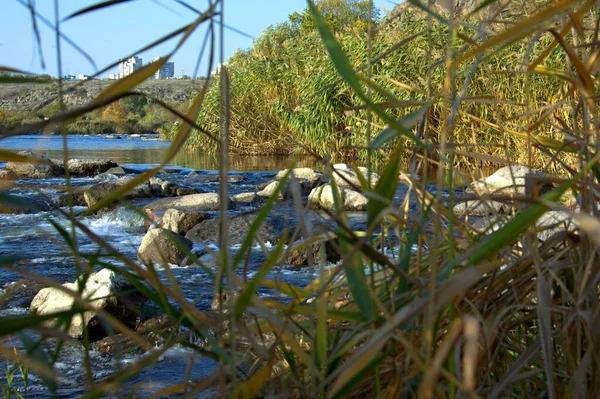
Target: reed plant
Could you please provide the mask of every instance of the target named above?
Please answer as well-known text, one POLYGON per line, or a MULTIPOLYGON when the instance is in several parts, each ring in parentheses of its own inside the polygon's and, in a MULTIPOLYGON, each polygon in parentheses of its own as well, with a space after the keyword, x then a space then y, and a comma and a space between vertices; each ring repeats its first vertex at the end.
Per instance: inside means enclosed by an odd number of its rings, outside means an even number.
MULTIPOLYGON (((175 333, 165 335, 165 344, 107 378, 95 379, 88 360, 86 398, 129 391, 133 397, 140 387, 128 381, 175 345, 190 348, 190 368, 198 356, 212 358, 219 364, 209 376, 198 380, 183 377, 154 391, 154 396, 291 397, 473 397, 598 397, 598 323, 600 282, 598 200, 599 166, 596 79, 599 66, 598 29, 600 22, 595 0, 540 1, 535 4, 497 1, 468 2, 464 8, 411 0, 381 22, 368 19, 365 30, 349 33, 331 30, 317 3, 308 0, 307 12, 317 31, 288 44, 284 41, 268 56, 255 48, 235 55, 197 94, 184 116, 172 136, 172 146, 162 165, 133 179, 87 212, 92 213, 156 173, 187 145, 219 151, 222 177, 226 178, 229 152, 263 140, 274 152, 293 143, 320 157, 326 176, 336 173, 330 163, 341 150, 363 155, 368 164, 378 154, 382 155, 381 178, 375 185, 361 177, 361 188, 369 198, 366 230, 354 231, 340 195, 334 195, 336 209, 318 214, 319 224, 297 194, 292 199, 301 224, 287 232, 269 249, 258 232, 278 199, 278 191, 257 211, 241 249, 228 251, 227 210, 222 208, 220 245, 214 277, 215 313, 198 310, 180 291, 175 278, 164 284, 153 264, 144 267, 116 251, 70 213, 71 227, 59 230, 85 279, 94 267, 109 267, 129 279, 144 296, 198 340, 187 340, 175 333), (501 165, 520 163, 543 168, 554 187, 549 193, 498 199, 512 204, 519 210, 489 235, 479 233, 470 222, 453 214, 455 166, 488 164, 501 165), (335 266, 317 261, 318 278, 303 288, 267 278, 288 250, 288 237, 307 236, 306 245, 321 244, 323 233, 342 258, 335 266), (578 224, 575 230, 561 229, 542 241, 535 223, 550 210, 562 211, 578 224), (79 253, 74 232, 81 231, 120 262, 108 262, 79 253), (264 250, 265 260, 250 276, 245 266, 249 249, 257 243, 264 250), (566 209, 558 200, 569 191, 579 206, 566 209), (258 295, 259 288, 276 290, 278 300, 258 295), (405 198, 395 198, 399 184, 407 186, 405 198), (292 56, 297 65, 276 57, 283 53, 292 56), (435 189, 428 185, 432 176, 437 182, 435 189), (302 82, 291 77, 305 72, 302 82)), ((46 379, 50 389, 57 391, 59 372, 53 367, 57 356, 40 356, 39 345, 52 337, 60 343, 65 339, 61 327, 90 306, 78 292, 68 292, 76 298, 73 308, 56 315, 8 317, 0 325, 0 337, 33 330, 41 334, 35 343, 25 339, 22 353, 0 346, 0 354, 14 359, 46 379), (41 322, 58 317, 56 328, 41 327, 41 322)), ((58 114, 45 124, 60 124, 126 96, 161 65, 149 65, 109 87, 89 105, 58 114)), ((210 1, 208 9, 179 33, 183 41, 201 24, 209 25, 208 35, 223 27, 214 18, 226 19, 222 1, 210 1)), ((106 331, 120 332, 144 348, 151 346, 147 338, 100 311, 106 331)), ((18 257, 1 255, 0 265, 55 287, 61 285, 15 267, 18 257)), ((80 13, 88 13, 119 2, 103 2, 80 13)), ((22 156, 1 151, 2 158, 32 161, 22 156)), ((292 193, 300 193, 296 180, 287 173, 292 193)), ((19 128, 1 133, 2 139, 24 132, 19 128)), ((221 204, 226 204, 227 184, 220 185, 221 204)), ((81 344, 89 350, 87 336, 81 344)))

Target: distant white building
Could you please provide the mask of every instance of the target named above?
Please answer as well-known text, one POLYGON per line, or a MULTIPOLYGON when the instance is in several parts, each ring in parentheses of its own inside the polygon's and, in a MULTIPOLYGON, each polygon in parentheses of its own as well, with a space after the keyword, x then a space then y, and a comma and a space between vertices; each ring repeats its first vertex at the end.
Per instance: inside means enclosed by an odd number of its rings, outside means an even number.
POLYGON ((119 77, 119 73, 111 73, 113 74, 109 74, 109 80, 117 80, 121 77, 119 77))
POLYGON ((77 77, 78 80, 86 80, 90 79, 90 76, 88 75, 82 74, 78 74, 77 77))
MULTIPOLYGON (((173 78, 174 76, 175 67, 174 66, 174 62, 167 62, 155 73, 154 78, 157 79, 162 79, 173 78)), ((159 61, 162 57, 154 57, 153 62, 159 61)))
POLYGON ((127 76, 131 74, 142 67, 143 63, 142 58, 136 56, 132 56, 127 59, 120 61, 118 78, 122 78, 127 76))

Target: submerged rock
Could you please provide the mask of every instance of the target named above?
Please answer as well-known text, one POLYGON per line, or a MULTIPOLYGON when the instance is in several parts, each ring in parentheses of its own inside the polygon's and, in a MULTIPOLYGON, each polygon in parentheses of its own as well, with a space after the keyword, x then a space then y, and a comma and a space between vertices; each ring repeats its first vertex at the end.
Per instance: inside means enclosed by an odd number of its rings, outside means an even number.
MULTIPOLYGON (((333 189, 331 184, 327 184, 313 189, 308 198, 309 205, 314 208, 320 208, 333 211, 335 209, 334 204, 333 189)), ((368 199, 363 194, 351 189, 343 187, 338 187, 338 192, 340 193, 344 208, 349 211, 363 211, 367 209, 368 199)))
POLYGON ((138 259, 145 263, 166 264, 174 264, 179 265, 184 259, 187 256, 183 249, 191 250, 193 243, 189 240, 170 231, 162 228, 154 228, 147 232, 143 239, 137 254, 138 259))
POLYGON ((7 199, 6 197, 3 201, 0 201, 0 214, 29 214, 47 211, 51 209, 50 205, 43 201, 32 197, 18 196, 11 196, 7 199))
POLYGON ((46 287, 37 281, 21 279, 15 282, 7 284, 2 287, 4 291, 0 297, 0 309, 6 309, 25 308, 29 307, 33 299, 41 289, 46 287))
POLYGON ((18 154, 27 156, 36 159, 41 163, 13 162, 8 162, 5 167, 5 169, 10 170, 20 177, 31 178, 49 178, 62 176, 64 173, 64 169, 60 166, 54 163, 46 157, 36 155, 29 151, 22 151, 18 154))
POLYGON ((200 211, 188 211, 177 209, 167 209, 161 220, 161 227, 177 234, 184 235, 196 225, 204 220, 208 219, 209 215, 200 211))
MULTIPOLYGON (((94 309, 83 312, 83 318, 80 313, 73 316, 70 324, 65 330, 68 335, 75 338, 83 337, 84 326, 88 327, 92 339, 97 339, 107 335, 98 317, 98 310, 102 310, 111 314, 126 324, 134 327, 139 315, 135 309, 139 307, 140 296, 136 293, 131 294, 133 287, 130 282, 120 275, 108 269, 104 269, 90 275, 82 292, 81 296, 94 309)), ((74 303, 73 295, 53 287, 41 289, 34 298, 30 306, 30 311, 34 314, 43 315, 70 310, 74 303)), ((73 283, 66 283, 61 286, 75 293, 78 289, 78 282, 73 283)), ((43 323, 49 327, 54 326, 57 321, 51 320, 43 323)))
MULTIPOLYGON (((135 332, 144 340, 148 343, 148 348, 154 348, 163 345, 168 337, 177 336, 184 333, 183 329, 179 328, 176 320, 167 315, 159 315, 140 323, 135 332)), ((147 349, 138 342, 127 335, 121 334, 116 334, 104 338, 91 344, 91 348, 101 353, 113 353, 118 352, 132 354, 142 354, 147 352, 147 349)))

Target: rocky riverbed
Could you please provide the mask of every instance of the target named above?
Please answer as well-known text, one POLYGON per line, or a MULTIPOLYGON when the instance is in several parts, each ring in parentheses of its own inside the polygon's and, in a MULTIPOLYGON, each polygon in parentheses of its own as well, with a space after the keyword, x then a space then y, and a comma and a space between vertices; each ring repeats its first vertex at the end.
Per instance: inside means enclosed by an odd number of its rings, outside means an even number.
MULTIPOLYGON (((334 184, 320 172, 309 168, 297 168, 292 171, 230 172, 227 179, 229 194, 224 205, 218 193, 221 182, 217 172, 172 167, 138 184, 133 183, 143 168, 127 168, 108 160, 74 159, 66 163, 23 151, 22 162, 8 162, 0 172, 0 183, 3 195, 0 207, 0 256, 17 256, 13 267, 0 273, 0 283, 3 295, 0 312, 3 317, 31 312, 42 315, 70 309, 74 299, 68 292, 81 288, 81 295, 90 305, 83 314, 73 319, 67 329, 69 336, 80 339, 85 325, 92 334, 95 356, 103 359, 100 374, 111 373, 115 348, 125 348, 130 354, 139 354, 162 344, 166 333, 179 335, 185 339, 193 339, 189 332, 146 300, 130 282, 112 270, 135 271, 80 229, 76 233, 78 255, 88 259, 105 259, 89 263, 94 267, 83 277, 77 274, 72 254, 59 233, 70 229, 68 213, 72 211, 85 228, 124 255, 143 272, 152 263, 165 283, 174 275, 185 296, 193 306, 218 318, 218 311, 213 304, 214 272, 219 251, 224 250, 237 254, 266 203, 273 196, 273 207, 257 232, 259 239, 254 241, 245 257, 245 273, 255 273, 284 232, 288 232, 283 253, 268 278, 302 287, 316 277, 313 265, 324 259, 332 265, 340 260, 334 235, 335 225, 327 215, 334 209, 333 191, 337 186, 353 230, 365 230, 367 199, 361 189, 357 173, 346 164, 335 164, 334 184), (106 331, 98 315, 103 312, 110 314, 148 339, 148 346, 133 342, 129 337, 106 331), (219 248, 219 210, 223 204, 228 211, 228 249, 219 248), (61 285, 50 287, 28 273, 51 278, 61 285), (110 201, 105 201, 113 192, 122 192, 110 201), (66 172, 71 176, 67 185, 66 172)), ((487 235, 523 208, 519 197, 542 194, 553 187, 540 173, 523 167, 512 167, 498 172, 453 193, 457 201, 454 213, 462 217, 472 217, 475 230, 487 235), (500 194, 502 201, 491 197, 500 194)), ((575 231, 577 226, 567 213, 554 212, 539 220, 540 240, 558 230, 575 231)), ((400 184, 393 201, 399 205, 407 197, 408 187, 400 184)), ((261 287, 259 295, 279 301, 278 292, 261 287)), ((375 173, 361 168, 363 177, 371 172, 371 182, 376 183, 380 177, 375 173)), ((73 381, 83 378, 76 370, 68 369, 76 376, 73 381)), ((157 370, 156 380, 163 378, 157 370)))

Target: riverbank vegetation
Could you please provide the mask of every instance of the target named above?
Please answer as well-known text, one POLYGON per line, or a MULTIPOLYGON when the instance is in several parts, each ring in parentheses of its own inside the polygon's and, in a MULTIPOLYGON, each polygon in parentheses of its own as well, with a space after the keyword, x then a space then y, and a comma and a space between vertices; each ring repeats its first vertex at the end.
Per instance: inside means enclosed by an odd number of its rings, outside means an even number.
MULTIPOLYGON (((95 212, 153 176, 185 146, 219 152, 221 158, 219 196, 219 250, 206 246, 213 265, 208 267, 186 248, 192 263, 209 276, 214 301, 210 311, 196 308, 196 299, 183 295, 170 265, 144 265, 125 257, 97 236, 70 211, 71 227, 55 226, 84 281, 101 266, 122 275, 174 324, 170 330, 154 332, 163 338, 157 349, 146 334, 101 311, 97 322, 146 353, 105 378, 96 378, 90 358, 90 336, 86 326, 81 340, 87 397, 152 391, 153 397, 172 396, 363 398, 598 397, 598 323, 600 291, 598 192, 600 178, 597 73, 600 68, 600 17, 595 0, 442 2, 460 5, 450 9, 415 0, 380 19, 368 1, 321 0, 264 33, 250 50, 238 52, 191 101, 188 110, 171 134, 172 147, 162 164, 126 182, 86 211, 95 212), (268 199, 254 210, 246 212, 248 229, 241 244, 232 249, 229 242, 228 153, 284 153, 310 152, 322 165, 332 199, 328 207, 317 212, 309 207, 298 180, 285 171, 268 199), (469 166, 474 178, 480 177, 479 164, 522 164, 542 169, 496 191, 462 191, 453 185, 456 166, 469 166), (377 156, 381 157, 380 179, 356 167, 354 188, 367 198, 365 213, 349 212, 338 186, 341 174, 331 163, 339 159, 363 160, 368 167, 377 156), (283 258, 298 237, 305 240, 300 246, 321 253, 310 269, 319 277, 301 287, 279 280, 283 258), (131 381, 146 368, 157 364, 171 348, 184 348, 190 364, 177 382, 157 387, 131 381), (261 227, 278 202, 286 201, 299 220, 270 245, 263 241, 261 227), (504 212, 488 211, 476 219, 457 215, 455 204, 483 200, 485 206, 506 205, 504 212), (87 253, 77 247, 77 233, 90 236, 102 251, 87 253), (214 359, 214 369, 196 378, 191 376, 198 359, 214 359), (325 262, 326 245, 342 258, 336 265, 325 262), (248 259, 254 247, 264 256, 255 268, 248 259), (559 201, 566 192, 575 198, 569 208, 559 201), (555 223, 539 224, 548 215, 562 215, 555 223), (362 230, 351 227, 357 216, 366 222, 362 230), (352 12, 338 12, 340 3, 352 12)), ((61 387, 57 359, 68 326, 93 305, 82 297, 84 283, 79 284, 72 307, 56 314, 7 317, 0 325, 1 337, 34 330, 35 338, 21 334, 21 352, 2 346, 2 354, 43 377, 51 391, 61 387)), ((115 84, 90 103, 94 109, 113 105, 160 66, 155 64, 115 84)), ((215 24, 222 1, 214 2, 181 32, 184 38, 201 24, 215 24)), ((1 265, 55 287, 63 287, 22 269, 13 254, 0 257, 1 265)), ((57 114, 52 123, 63 124, 90 111, 81 108, 72 114, 57 114)), ((111 347, 117 359, 131 349, 115 342, 111 347)), ((23 155, 4 153, 5 157, 23 161, 23 155)), ((103 1, 98 8, 115 5, 103 1)))
MULTIPOLYGON (((536 74, 523 70, 554 41, 550 33, 541 33, 532 41, 530 36, 510 43, 477 61, 475 72, 470 75, 471 64, 450 70, 446 59, 448 40, 452 41, 453 50, 458 51, 470 43, 466 40, 474 34, 473 27, 482 24, 482 12, 466 16, 469 6, 460 1, 459 12, 465 15, 463 23, 456 26, 451 39, 446 20, 428 19, 425 11, 415 7, 399 6, 391 13, 382 17, 376 12, 372 12, 373 31, 370 45, 365 39, 368 16, 366 2, 352 2, 359 10, 347 6, 343 13, 336 9, 344 2, 328 1, 322 10, 352 67, 365 73, 370 53, 372 82, 379 88, 373 91, 372 101, 385 109, 391 117, 397 118, 426 104, 430 107, 419 131, 437 144, 444 128, 445 85, 449 76, 463 100, 450 121, 455 142, 463 144, 461 152, 470 153, 473 145, 479 146, 477 153, 503 158, 509 156, 515 162, 539 164, 539 153, 530 154, 527 133, 533 127, 543 132, 538 138, 558 139, 562 137, 560 128, 545 118, 548 113, 560 114, 562 119, 568 118, 570 108, 558 100, 568 88, 568 82, 557 77, 557 72, 570 69, 568 59, 560 48, 554 45, 536 74)), ((309 10, 305 9, 302 13, 294 13, 286 22, 272 26, 261 35, 250 49, 238 51, 228 62, 231 84, 231 151, 235 153, 303 153, 332 154, 336 160, 366 159, 366 152, 356 149, 367 146, 367 112, 360 97, 339 77, 312 24, 309 10)), ((485 25, 488 31, 477 34, 484 37, 531 14, 532 6, 525 2, 511 2, 510 11, 498 14, 499 20, 485 25)), ((197 123, 211 131, 218 131, 219 85, 212 85, 209 90, 197 123)), ((217 144, 196 131, 188 142, 188 147, 217 152, 217 144)), ((482 161, 456 155, 456 166, 474 166, 482 161)), ((387 124, 375 114, 371 127, 381 129, 387 124)), ((409 152, 404 152, 403 161, 407 160, 409 152)))

